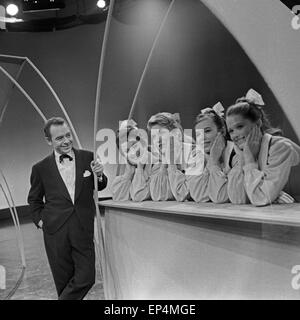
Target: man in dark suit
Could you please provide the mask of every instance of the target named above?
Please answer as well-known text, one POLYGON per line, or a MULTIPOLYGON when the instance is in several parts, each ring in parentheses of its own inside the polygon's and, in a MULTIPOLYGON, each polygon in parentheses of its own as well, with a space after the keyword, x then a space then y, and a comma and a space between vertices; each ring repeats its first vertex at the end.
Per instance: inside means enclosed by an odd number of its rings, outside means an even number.
POLYGON ((93 153, 88 151, 74 149, 72 136, 69 126, 63 118, 51 118, 45 124, 44 131, 47 143, 53 147, 53 153, 33 166, 31 176, 31 187, 28 197, 29 208, 35 225, 43 230, 45 247, 56 288, 59 300, 74 300, 83 299, 95 281, 95 255, 93 238, 94 232, 94 226, 95 206, 93 197, 94 187, 94 172, 97 176, 98 182, 98 190, 104 189, 107 184, 107 179, 103 172, 103 166, 99 159, 93 161, 93 153))

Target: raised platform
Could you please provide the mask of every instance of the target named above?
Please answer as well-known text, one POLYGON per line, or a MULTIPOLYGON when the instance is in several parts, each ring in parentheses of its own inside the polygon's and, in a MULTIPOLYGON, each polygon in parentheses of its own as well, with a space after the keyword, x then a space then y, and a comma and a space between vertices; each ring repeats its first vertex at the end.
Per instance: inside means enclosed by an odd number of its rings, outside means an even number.
POLYGON ((219 219, 263 223, 296 226, 300 227, 300 204, 298 203, 283 205, 278 205, 278 204, 262 207, 257 207, 250 205, 234 205, 229 203, 216 205, 211 203, 179 202, 174 201, 156 202, 151 201, 139 202, 126 201, 122 202, 111 201, 101 201, 99 204, 106 207, 129 209, 135 211, 149 211, 172 214, 219 219))
POLYGON ((166 202, 144 202, 140 203, 126 202, 102 201, 98 204, 105 219, 106 268, 105 281, 107 291, 107 298, 114 299, 300 299, 300 292, 295 285, 296 278, 292 271, 294 266, 300 265, 300 204, 282 205, 274 205, 260 208, 249 205, 238 206, 230 204, 216 205, 211 203, 199 204, 191 202, 179 203, 174 201, 166 202))

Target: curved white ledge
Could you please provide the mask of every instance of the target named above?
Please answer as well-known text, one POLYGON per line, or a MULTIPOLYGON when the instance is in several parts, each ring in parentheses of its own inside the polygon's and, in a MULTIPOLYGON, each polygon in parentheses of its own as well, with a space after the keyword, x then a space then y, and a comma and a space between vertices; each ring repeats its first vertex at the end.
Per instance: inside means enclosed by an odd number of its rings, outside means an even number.
POLYGON ((174 201, 156 202, 152 201, 138 202, 126 201, 122 202, 110 200, 100 201, 99 204, 102 207, 122 208, 123 209, 135 211, 142 211, 182 215, 189 216, 210 218, 217 219, 241 221, 250 222, 300 227, 300 204, 298 203, 282 205, 273 205, 262 207, 256 207, 252 205, 234 205, 229 203, 223 204, 185 202, 183 203, 174 201))

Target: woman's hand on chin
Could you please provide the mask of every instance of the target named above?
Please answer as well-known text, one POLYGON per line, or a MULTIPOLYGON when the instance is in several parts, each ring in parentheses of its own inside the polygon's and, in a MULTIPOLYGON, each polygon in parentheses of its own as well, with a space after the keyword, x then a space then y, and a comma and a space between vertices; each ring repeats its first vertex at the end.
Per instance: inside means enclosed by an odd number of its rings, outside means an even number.
POLYGON ((215 139, 210 150, 210 162, 215 165, 219 165, 220 163, 220 161, 226 146, 226 142, 224 136, 220 133, 219 132, 215 139))
POLYGON ((250 132, 246 139, 246 141, 244 145, 243 152, 245 163, 245 164, 254 163, 257 161, 260 149, 262 137, 262 134, 260 129, 256 124, 250 132))

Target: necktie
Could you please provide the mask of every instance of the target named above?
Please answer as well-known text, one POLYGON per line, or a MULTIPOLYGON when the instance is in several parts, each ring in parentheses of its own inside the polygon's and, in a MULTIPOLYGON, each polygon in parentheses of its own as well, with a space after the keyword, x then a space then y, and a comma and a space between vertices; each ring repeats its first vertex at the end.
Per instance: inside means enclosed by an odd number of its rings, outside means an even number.
POLYGON ((59 162, 62 163, 65 158, 67 158, 71 161, 74 159, 69 155, 65 154, 61 154, 59 158, 59 162))

